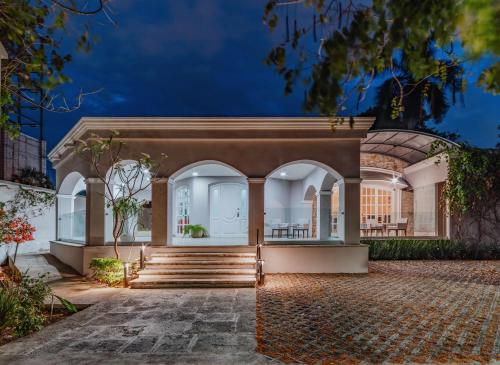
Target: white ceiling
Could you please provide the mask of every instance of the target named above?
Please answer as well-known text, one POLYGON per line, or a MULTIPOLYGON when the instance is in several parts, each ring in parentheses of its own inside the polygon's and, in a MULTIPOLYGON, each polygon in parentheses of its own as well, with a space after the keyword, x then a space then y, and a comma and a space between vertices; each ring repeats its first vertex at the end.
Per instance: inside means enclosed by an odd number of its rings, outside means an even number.
POLYGON ((176 181, 187 178, 194 177, 193 173, 197 173, 200 177, 226 176, 231 177, 237 177, 242 176, 238 172, 228 167, 222 165, 216 164, 204 164, 206 165, 201 165, 187 170, 175 178, 175 182, 176 181))
POLYGON ((303 179, 311 173, 315 169, 319 167, 310 164, 298 163, 287 166, 283 167, 273 173, 270 177, 272 178, 286 180, 299 180, 303 179), (285 176, 281 176, 281 173, 285 173, 285 176))

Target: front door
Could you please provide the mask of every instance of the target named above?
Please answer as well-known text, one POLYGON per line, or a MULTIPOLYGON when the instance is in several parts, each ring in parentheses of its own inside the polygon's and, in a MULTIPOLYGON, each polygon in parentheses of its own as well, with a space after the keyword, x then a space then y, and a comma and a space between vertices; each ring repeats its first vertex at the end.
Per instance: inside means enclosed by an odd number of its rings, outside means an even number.
POLYGON ((234 183, 219 183, 210 186, 210 234, 212 237, 231 236, 242 236, 247 234, 248 228, 248 197, 247 188, 244 184, 234 183))

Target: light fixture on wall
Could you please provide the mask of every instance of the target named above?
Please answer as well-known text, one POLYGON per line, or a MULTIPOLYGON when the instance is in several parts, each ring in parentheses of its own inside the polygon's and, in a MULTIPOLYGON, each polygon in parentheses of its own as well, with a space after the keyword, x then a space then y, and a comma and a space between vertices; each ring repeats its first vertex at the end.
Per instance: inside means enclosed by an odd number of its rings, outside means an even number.
POLYGON ((399 181, 398 177, 394 176, 393 176, 391 180, 392 183, 394 184, 398 182, 399 181))
POLYGON ((284 171, 282 172, 280 172, 280 176, 282 177, 286 177, 287 175, 288 174, 284 171))
POLYGON ((199 173, 197 172, 192 172, 192 176, 196 176, 194 177, 199 176, 199 173))

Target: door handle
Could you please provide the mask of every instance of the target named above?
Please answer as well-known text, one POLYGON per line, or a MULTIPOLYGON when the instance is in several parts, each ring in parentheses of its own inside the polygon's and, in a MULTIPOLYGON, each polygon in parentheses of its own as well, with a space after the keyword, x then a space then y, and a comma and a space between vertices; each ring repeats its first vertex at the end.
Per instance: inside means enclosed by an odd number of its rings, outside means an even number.
POLYGON ((240 210, 241 209, 237 208, 237 212, 236 217, 239 218, 240 216, 240 210))

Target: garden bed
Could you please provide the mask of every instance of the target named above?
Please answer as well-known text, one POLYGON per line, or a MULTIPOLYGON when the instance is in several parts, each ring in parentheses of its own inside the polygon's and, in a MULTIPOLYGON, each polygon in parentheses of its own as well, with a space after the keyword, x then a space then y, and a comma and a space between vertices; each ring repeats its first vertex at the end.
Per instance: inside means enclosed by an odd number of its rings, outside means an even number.
POLYGON ((72 303, 61 297, 54 294, 52 290, 43 280, 43 276, 36 278, 32 278, 25 274, 17 272, 8 266, 0 266, 0 346, 9 342, 28 335, 69 316, 77 312, 77 308, 72 303))

